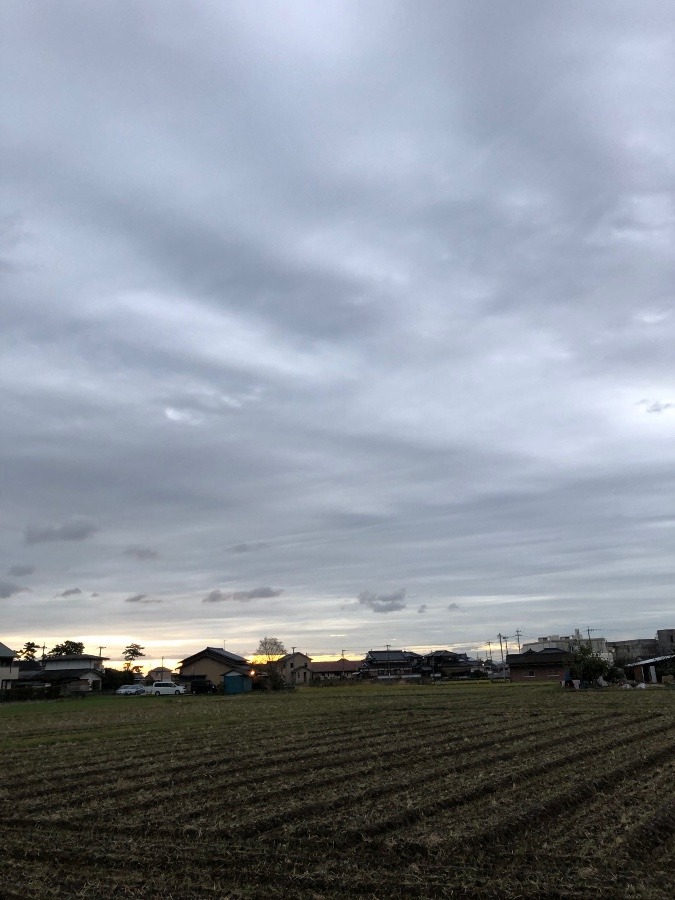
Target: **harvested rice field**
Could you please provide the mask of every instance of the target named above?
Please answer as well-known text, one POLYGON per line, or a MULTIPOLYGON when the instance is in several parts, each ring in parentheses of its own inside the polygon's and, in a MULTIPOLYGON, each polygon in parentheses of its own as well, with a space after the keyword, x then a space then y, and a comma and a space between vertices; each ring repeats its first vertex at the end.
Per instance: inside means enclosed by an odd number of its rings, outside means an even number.
POLYGON ((0 856, 0 899, 61 898, 133 898, 175 900, 202 898, 585 898, 671 900, 675 883, 675 690, 567 692, 553 686, 467 684, 457 685, 308 689, 286 694, 251 694, 228 697, 109 697, 0 706, 2 849, 0 856))

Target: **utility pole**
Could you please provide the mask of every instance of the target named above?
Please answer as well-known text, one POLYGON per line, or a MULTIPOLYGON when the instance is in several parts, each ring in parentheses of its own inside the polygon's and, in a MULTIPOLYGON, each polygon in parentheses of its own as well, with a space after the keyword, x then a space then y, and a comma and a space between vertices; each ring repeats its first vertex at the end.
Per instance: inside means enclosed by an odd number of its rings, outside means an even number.
POLYGON ((501 660, 502 666, 503 668, 504 662, 504 657, 502 641, 503 641, 503 637, 501 633, 498 634, 498 635, 500 646, 501 660))
POLYGON ((487 641, 488 649, 488 654, 490 661, 492 661, 491 642, 492 641, 487 641))
POLYGON ((295 646, 292 646, 292 652, 290 664, 290 669, 291 681, 294 682, 296 681, 295 675, 294 662, 295 650, 295 646))
POLYGON ((591 628, 587 628, 588 642, 589 649, 592 653, 592 647, 591 632, 594 632, 598 630, 598 629, 591 628))
POLYGON ((386 645, 387 655, 387 671, 388 679, 391 675, 391 664, 389 652, 390 648, 389 644, 386 645))
POLYGON ((344 681, 345 671, 345 650, 343 649, 341 650, 342 670, 342 678, 344 681))
POLYGON ((102 650, 107 648, 105 647, 107 646, 99 645, 99 667, 101 671, 103 670, 102 659, 102 650))
POLYGON ((508 657, 508 637, 503 635, 505 643, 505 648, 506 654, 508 657))
POLYGON ((517 628, 515 633, 518 644, 518 653, 520 654, 521 650, 520 637, 521 639, 522 633, 519 628, 517 628))
POLYGON ((44 670, 45 664, 45 658, 46 644, 43 643, 42 648, 42 667, 44 670))

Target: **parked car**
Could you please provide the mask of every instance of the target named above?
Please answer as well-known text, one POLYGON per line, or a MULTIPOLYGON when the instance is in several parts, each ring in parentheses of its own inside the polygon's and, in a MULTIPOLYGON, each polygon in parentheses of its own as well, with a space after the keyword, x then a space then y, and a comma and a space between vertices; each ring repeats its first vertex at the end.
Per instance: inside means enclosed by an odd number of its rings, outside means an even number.
POLYGON ((126 696, 127 695, 131 696, 144 695, 145 693, 145 689, 143 685, 137 684, 126 684, 117 689, 115 693, 118 695, 126 696))
POLYGON ((156 696, 167 695, 179 695, 185 693, 185 685, 178 685, 172 682, 162 681, 164 682, 154 682, 148 691, 156 696))

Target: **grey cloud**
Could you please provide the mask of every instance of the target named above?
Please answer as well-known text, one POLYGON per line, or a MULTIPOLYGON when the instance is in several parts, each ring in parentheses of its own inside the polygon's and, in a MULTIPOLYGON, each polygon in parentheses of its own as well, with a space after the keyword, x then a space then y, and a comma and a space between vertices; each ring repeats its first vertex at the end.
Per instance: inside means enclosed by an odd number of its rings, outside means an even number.
POLYGON ((4 581, 0 581, 0 598, 6 599, 20 593, 27 592, 27 588, 19 586, 13 583, 4 581))
POLYGON ((17 577, 21 577, 35 573, 35 567, 31 565, 26 565, 18 564, 11 566, 8 570, 8 574, 17 577))
POLYGON ((141 545, 133 545, 124 550, 124 555, 135 559, 141 561, 158 559, 160 554, 157 550, 141 545))
MULTIPOLYGON (((134 582, 152 597, 174 597, 175 627, 196 646, 208 641, 188 596, 201 600, 210 583, 227 586, 205 603, 253 599, 232 584, 286 583, 282 621, 311 631, 316 653, 335 606, 366 586, 415 584, 417 600, 399 614, 408 644, 433 644, 444 619, 453 618, 453 640, 468 642, 520 627, 544 634, 586 623, 641 633, 645 615, 667 622, 672 609, 672 455, 667 433, 675 324, 672 308, 672 152, 675 130, 668 97, 675 11, 670 4, 540 3, 298 4, 292 24, 276 2, 254 17, 243 4, 149 4, 141 27, 131 29, 124 3, 4 4, 0 82, 13 85, 3 110, 2 208, 12 212, 0 226, 2 264, 0 413, 13 427, 0 436, 3 509, 0 544, 10 549, 30 522, 47 597, 75 578, 107 597, 134 582), (62 532, 72 511, 106 525, 99 540, 62 532), (161 545, 162 566, 123 550, 161 545), (448 596, 462 596, 463 616, 445 616, 448 596), (269 539, 263 554, 247 536, 269 539), (600 622, 585 621, 589 604, 600 622)), ((41 603, 37 590, 6 628, 100 628, 100 605, 41 603)), ((341 618, 355 648, 364 646, 363 621, 393 604, 373 593, 347 604, 341 618)), ((131 611, 122 603, 106 607, 106 623, 123 629, 131 611)), ((155 628, 157 613, 138 601, 133 616, 155 628)), ((274 600, 239 608, 251 620, 274 600)))
POLYGON ((283 593, 283 589, 277 589, 270 587, 259 587, 250 590, 231 592, 224 592, 219 589, 212 590, 202 601, 204 603, 216 603, 230 601, 248 602, 255 599, 264 599, 278 597, 283 593))
POLYGON ((217 603, 226 601, 231 599, 232 595, 224 592, 219 589, 214 589, 207 594, 203 599, 202 603, 217 603))
POLYGON ((248 543, 242 543, 234 545, 230 548, 232 552, 237 554, 261 551, 268 546, 266 542, 250 542, 248 543))
POLYGON ((71 596, 78 595, 82 593, 81 589, 77 588, 67 589, 57 596, 64 598, 71 596))
POLYGON ((461 609, 460 605, 455 602, 453 602, 447 606, 447 610, 450 611, 458 611, 461 609))
POLYGON ((383 594, 377 594, 370 591, 364 591, 359 594, 357 598, 359 603, 369 608, 378 613, 387 613, 401 610, 406 608, 406 604, 403 602, 406 592, 404 588, 397 591, 383 594))
POLYGON ((422 604, 417 610, 418 614, 422 614, 426 613, 427 609, 428 608, 426 604, 422 604))
POLYGON ((100 529, 93 523, 87 520, 77 519, 57 526, 49 525, 29 525, 26 529, 24 535, 24 543, 29 544, 60 541, 83 541, 95 533, 100 529))
POLYGON ((124 602, 132 604, 141 604, 150 605, 162 603, 160 599, 149 598, 146 594, 137 594, 126 598, 124 602))

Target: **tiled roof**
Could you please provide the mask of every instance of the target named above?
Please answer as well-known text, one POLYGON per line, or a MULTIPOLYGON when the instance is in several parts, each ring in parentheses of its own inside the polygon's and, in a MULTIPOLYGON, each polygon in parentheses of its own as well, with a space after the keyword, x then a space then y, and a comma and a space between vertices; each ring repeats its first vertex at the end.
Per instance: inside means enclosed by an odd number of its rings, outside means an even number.
POLYGON ((248 661, 244 658, 221 648, 213 647, 206 647, 205 649, 184 659, 178 664, 179 668, 190 664, 205 656, 213 660, 232 666, 249 666, 248 661))
POLYGON ((362 665, 362 661, 348 660, 343 660, 322 662, 314 662, 310 663, 309 668, 312 672, 318 673, 335 674, 339 674, 343 672, 350 673, 359 669, 362 665))
POLYGON ((42 670, 35 672, 28 673, 20 680, 25 681, 35 681, 42 682, 63 681, 76 680, 86 675, 99 674, 90 669, 55 669, 53 670, 42 670))
POLYGON ((417 659, 422 659, 421 655, 411 651, 399 650, 371 650, 366 654, 366 659, 375 662, 408 662, 417 659))
POLYGON ((566 664, 572 660, 573 654, 569 652, 561 650, 546 652, 547 653, 529 650, 520 654, 508 654, 506 657, 506 664, 512 667, 525 666, 530 667, 545 666, 555 664, 566 664))

